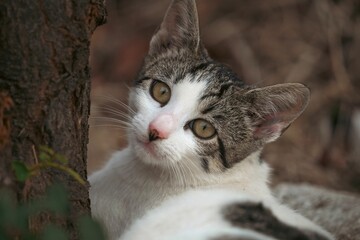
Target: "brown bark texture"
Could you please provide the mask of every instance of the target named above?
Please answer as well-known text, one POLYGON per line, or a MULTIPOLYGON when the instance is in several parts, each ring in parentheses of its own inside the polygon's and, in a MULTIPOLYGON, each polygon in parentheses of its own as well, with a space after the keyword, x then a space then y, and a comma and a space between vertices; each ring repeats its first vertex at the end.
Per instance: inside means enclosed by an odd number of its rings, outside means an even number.
MULTIPOLYGON (((15 160, 22 161, 29 165, 36 164, 39 146, 44 145, 65 156, 69 161, 69 166, 86 179, 86 167, 88 135, 88 127, 90 82, 88 62, 89 54, 89 40, 94 29, 104 21, 105 17, 104 5, 102 0, 40 0, 36 1, 16 0, 0 0, 0 187, 6 187, 15 190, 20 201, 31 199, 43 193, 47 185, 59 178, 68 187, 71 204, 71 219, 89 211, 88 186, 84 186, 78 183, 65 172, 52 169, 46 169, 37 176, 26 182, 25 186, 17 183, 11 168, 11 162, 15 160)), ((49 220, 45 216, 31 221, 31 228, 38 229, 49 220)), ((64 223, 75 239, 73 221, 64 223)))

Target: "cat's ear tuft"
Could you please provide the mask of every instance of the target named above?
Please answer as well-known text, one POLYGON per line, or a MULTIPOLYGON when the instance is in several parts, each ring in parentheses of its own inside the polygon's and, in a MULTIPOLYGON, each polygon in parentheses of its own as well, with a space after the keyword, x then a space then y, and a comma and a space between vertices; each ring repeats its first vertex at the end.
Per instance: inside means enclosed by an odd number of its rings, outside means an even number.
POLYGON ((289 126, 305 109, 310 99, 310 90, 304 85, 296 83, 289 83, 287 84, 282 84, 261 88, 250 90, 246 95, 246 99, 251 104, 248 110, 248 115, 254 139, 266 142, 271 142, 277 139, 289 126))
POLYGON ((151 39, 149 53, 151 55, 155 55, 164 52, 171 48, 187 48, 196 53, 201 50, 200 36, 199 31, 198 17, 195 0, 173 0, 168 10, 160 27, 151 39))

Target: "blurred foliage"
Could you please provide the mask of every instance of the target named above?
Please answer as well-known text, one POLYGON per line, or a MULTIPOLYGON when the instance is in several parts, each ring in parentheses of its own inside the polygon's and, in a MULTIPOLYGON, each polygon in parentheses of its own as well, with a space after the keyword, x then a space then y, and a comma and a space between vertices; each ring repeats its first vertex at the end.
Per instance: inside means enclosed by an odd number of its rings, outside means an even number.
MULTIPOLYGON (((70 204, 68 192, 62 183, 55 183, 48 186, 43 196, 24 202, 18 202, 15 193, 7 189, 0 189, 0 240, 14 239, 33 240, 41 239, 42 240, 68 240, 70 236, 66 228, 59 222, 74 222, 69 218, 70 214, 70 204), (31 223, 32 219, 45 214, 49 220, 47 225, 39 231, 35 231, 31 229, 31 223)), ((50 168, 55 168, 67 173, 80 183, 85 185, 85 182, 78 173, 67 166, 69 160, 64 156, 57 153, 49 147, 41 146, 36 164, 30 166, 21 161, 13 161, 12 165, 17 181, 24 183, 23 187, 30 181, 32 176, 38 175, 43 169, 50 168)), ((82 215, 76 221, 77 232, 81 240, 101 240, 106 238, 100 225, 87 215, 82 215)))
POLYGON ((64 156, 55 152, 55 151, 48 147, 44 146, 40 146, 40 152, 38 157, 40 161, 32 166, 27 166, 24 162, 20 161, 13 161, 12 166, 16 176, 17 180, 21 182, 25 182, 29 178, 38 174, 41 169, 48 168, 54 168, 58 169, 67 173, 71 176, 77 181, 82 184, 85 184, 85 182, 78 173, 73 170, 67 166, 69 160, 64 156))
MULTIPOLYGON (((67 219, 70 209, 68 194, 63 184, 57 183, 48 187, 44 195, 40 198, 23 203, 17 202, 13 193, 6 189, 0 190, 0 239, 3 240, 14 239, 35 240, 39 239, 44 240, 65 240, 69 239, 69 235, 66 229, 51 222, 40 232, 35 233, 28 229, 33 217, 45 212, 55 217, 67 219)), ((90 216, 82 216, 77 221, 77 227, 79 234, 81 240, 101 240, 106 238, 99 224, 93 220, 92 220, 90 216)))

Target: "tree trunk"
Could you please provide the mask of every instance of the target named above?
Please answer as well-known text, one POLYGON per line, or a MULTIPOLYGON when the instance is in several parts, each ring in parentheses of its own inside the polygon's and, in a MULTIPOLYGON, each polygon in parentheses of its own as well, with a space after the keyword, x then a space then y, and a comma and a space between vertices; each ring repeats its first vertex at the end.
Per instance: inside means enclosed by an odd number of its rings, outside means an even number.
MULTIPOLYGON (((46 186, 52 183, 55 179, 59 179, 67 185, 71 202, 71 218, 89 212, 88 186, 84 186, 75 181, 65 172, 52 169, 46 169, 26 183, 25 187, 17 183, 11 169, 12 161, 17 160, 31 165, 36 163, 40 145, 45 145, 69 159, 69 166, 80 174, 82 178, 87 179, 86 167, 88 135, 89 100, 90 82, 88 61, 89 55, 89 40, 96 26, 105 21, 103 1, 99 0, 40 0, 36 1, 14 0, 0 0, 0 187, 12 188, 17 194, 18 200, 26 200, 31 199, 43 193, 46 186)), ((31 228, 38 229, 49 220, 40 218, 31 223, 31 228)), ((71 239, 76 239, 73 222, 66 223, 71 235, 71 239)))

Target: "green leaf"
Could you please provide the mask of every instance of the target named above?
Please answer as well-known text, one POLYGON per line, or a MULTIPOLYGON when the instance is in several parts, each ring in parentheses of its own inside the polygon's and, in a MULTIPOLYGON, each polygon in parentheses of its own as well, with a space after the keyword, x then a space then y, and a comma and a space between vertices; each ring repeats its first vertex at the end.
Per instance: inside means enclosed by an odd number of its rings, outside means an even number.
POLYGON ((61 184, 53 184, 46 190, 46 194, 47 198, 46 199, 45 198, 43 203, 46 208, 47 209, 54 212, 55 213, 63 215, 67 214, 69 209, 68 195, 66 190, 64 186, 61 184))
POLYGON ((33 233, 31 233, 28 229, 26 232, 22 232, 21 237, 20 239, 23 240, 39 240, 37 236, 33 233))
POLYGON ((29 217, 27 205, 19 205, 16 210, 15 220, 15 224, 16 228, 20 230, 22 232, 26 232, 28 229, 28 219, 29 217))
POLYGON ((48 153, 44 152, 40 152, 39 154, 39 158, 41 162, 44 162, 51 161, 51 157, 48 153))
POLYGON ((86 215, 81 217, 80 218, 78 221, 78 225, 80 236, 80 240, 104 240, 106 239, 105 234, 99 223, 98 223, 91 218, 90 216, 86 215))
POLYGON ((28 205, 28 214, 32 216, 38 214, 43 211, 47 211, 46 206, 44 206, 44 201, 46 201, 47 200, 40 201, 36 199, 37 200, 32 200, 27 203, 28 205))
POLYGON ((22 162, 20 161, 13 161, 12 163, 12 167, 15 173, 16 179, 21 182, 24 182, 30 177, 31 173, 27 166, 22 162))
POLYGON ((9 226, 13 227, 15 225, 16 221, 16 202, 14 197, 11 192, 7 190, 1 189, 0 194, 0 228, 8 228, 9 226))
POLYGON ((49 225, 47 226, 46 226, 42 234, 40 239, 43 240, 68 240, 69 238, 68 233, 64 230, 57 226, 53 225, 49 225))
POLYGON ((11 240, 10 236, 9 236, 4 232, 6 231, 0 228, 0 239, 3 240, 11 240))
POLYGON ((18 232, 26 232, 28 229, 28 213, 27 206, 18 204, 14 196, 13 192, 6 190, 1 190, 0 193, 0 233, 2 229, 11 229, 18 232))
POLYGON ((55 151, 47 146, 43 145, 41 145, 40 147, 39 145, 40 152, 42 152, 46 153, 51 156, 53 156, 55 153, 55 151))
POLYGON ((64 164, 67 164, 68 163, 68 159, 64 156, 60 154, 55 154, 55 158, 59 161, 64 164))

